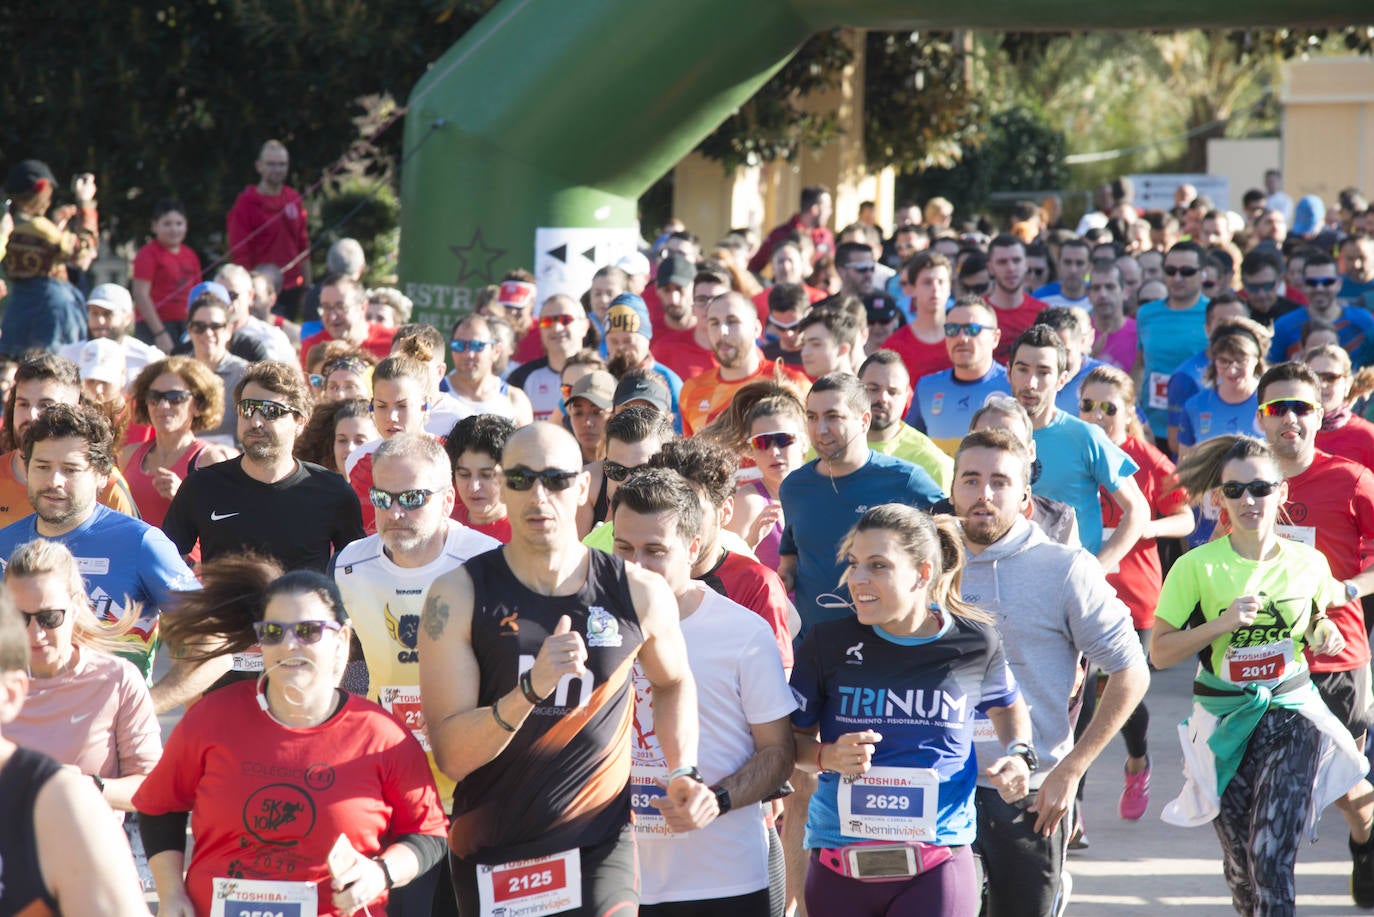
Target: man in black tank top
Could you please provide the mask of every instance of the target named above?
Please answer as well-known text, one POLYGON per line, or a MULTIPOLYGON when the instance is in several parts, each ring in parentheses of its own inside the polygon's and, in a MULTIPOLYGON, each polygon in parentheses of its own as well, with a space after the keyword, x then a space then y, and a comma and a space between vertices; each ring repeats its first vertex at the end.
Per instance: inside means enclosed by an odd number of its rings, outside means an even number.
MULTIPOLYGON (((124 832, 90 778, 40 753, 20 747, 0 736, 0 916, 48 917, 58 914, 148 915, 134 863, 124 832)), ((0 731, 18 715, 28 691, 29 645, 25 622, 6 593, 0 596, 0 731)))
POLYGON ((439 767, 456 782, 450 843, 453 883, 462 917, 507 907, 531 914, 572 912, 600 916, 621 905, 638 906, 638 892, 629 803, 630 746, 634 698, 632 671, 636 659, 653 687, 658 736, 671 770, 667 793, 699 828, 719 812, 714 796, 697 772, 696 694, 679 625, 675 598, 662 579, 601 552, 589 551, 578 541, 575 517, 590 488, 575 438, 552 424, 540 422, 513 433, 502 454, 503 492, 512 529, 511 542, 434 581, 426 598, 419 639, 421 698, 430 740, 439 767))

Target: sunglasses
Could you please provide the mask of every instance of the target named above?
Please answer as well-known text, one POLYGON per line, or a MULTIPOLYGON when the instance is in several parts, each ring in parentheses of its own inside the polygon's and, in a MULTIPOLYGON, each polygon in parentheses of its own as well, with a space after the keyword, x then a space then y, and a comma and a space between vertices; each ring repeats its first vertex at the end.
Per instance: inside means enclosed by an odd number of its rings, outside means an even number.
POLYGON ((1095 402, 1093 400, 1084 398, 1080 402, 1079 408, 1081 413, 1091 413, 1096 410, 1100 410, 1105 416, 1112 417, 1116 416, 1118 412, 1118 406, 1114 403, 1109 401, 1095 402))
POLYGON ((43 630, 54 630, 60 627, 65 619, 66 609, 41 609, 34 613, 22 612, 25 621, 25 627, 36 621, 43 630))
POLYGON ((1317 288, 1323 288, 1335 286, 1339 282, 1339 278, 1323 277, 1325 278, 1305 278, 1304 281, 1307 286, 1317 288))
POLYGON ((556 327, 569 327, 576 319, 575 315, 561 314, 560 315, 541 317, 539 320, 539 327, 543 329, 548 329, 556 327))
POLYGON ((565 402, 570 397, 573 386, 570 384, 562 384, 559 389, 565 402))
POLYGON ((1186 278, 1196 276, 1202 268, 1190 266, 1163 266, 1163 273, 1169 277, 1180 275, 1186 278))
POLYGON ((293 633, 297 641, 305 646, 318 643, 326 630, 339 631, 342 626, 339 622, 331 620, 306 620, 288 624, 265 621, 254 622, 253 627, 260 645, 278 645, 283 642, 288 632, 293 633))
POLYGON ((203 334, 209 331, 213 331, 218 332, 223 330, 227 327, 227 323, 218 323, 198 321, 192 321, 187 324, 188 331, 193 334, 203 334))
POLYGON ((295 410, 283 404, 274 401, 254 399, 241 399, 237 405, 238 412, 245 419, 251 419, 255 413, 267 422, 273 422, 285 416, 297 414, 295 410))
POLYGON ((350 356, 337 358, 324 365, 321 370, 325 378, 337 371, 345 371, 358 376, 366 375, 368 367, 364 361, 356 357, 350 356))
POLYGON ((1027 267, 1025 272, 1029 275, 1034 276, 1040 276, 1047 273, 1047 268, 1039 267, 1027 267))
POLYGON ((763 433, 750 437, 749 442, 754 449, 761 451, 766 451, 776 448, 786 448, 792 446, 797 440, 797 436, 787 432, 776 431, 763 433))
POLYGON ((944 335, 948 338, 957 338, 961 333, 970 337, 975 337, 982 333, 988 327, 979 323, 962 323, 948 322, 944 324, 944 335))
POLYGON ((1249 293, 1257 293, 1270 292, 1276 289, 1277 281, 1273 281, 1266 283, 1244 283, 1244 290, 1249 293))
POLYGON ((861 273, 873 273, 875 270, 875 264, 849 264, 845 266, 846 269, 861 273))
POLYGON ((503 471, 506 483, 514 491, 528 491, 539 481, 548 492, 560 492, 570 488, 581 472, 560 470, 556 468, 539 470, 530 469, 524 466, 517 466, 503 471))
POLYGON ((977 296, 985 295, 991 287, 991 282, 986 282, 975 284, 965 284, 964 287, 967 293, 977 296))
POLYGON ((607 459, 603 459, 603 472, 606 478, 617 483, 623 483, 634 472, 639 470, 640 466, 626 466, 620 463, 607 459))
POLYGON ((313 388, 320 388, 324 386, 325 382, 325 376, 319 373, 310 373, 308 377, 309 383, 313 388))
POLYGON ((450 350, 456 353, 461 353, 469 351, 476 353, 481 353, 494 342, 490 340, 473 340, 469 341, 457 340, 451 340, 449 343, 450 350))
POLYGON ((399 492, 390 492, 372 486, 369 491, 369 498, 372 505, 376 508, 382 510, 391 510, 394 503, 398 503, 403 510, 415 510, 423 507, 435 491, 423 489, 411 489, 399 492))
POLYGON ((781 330, 791 330, 797 328, 800 324, 804 317, 800 317, 789 322, 784 322, 779 320, 772 316, 767 319, 769 324, 781 330))
POLYGON ((145 401, 150 405, 161 403, 175 406, 185 403, 192 398, 192 393, 187 390, 169 390, 165 391, 150 389, 145 394, 145 401))
POLYGON ((1247 492, 1252 496, 1258 499, 1270 496, 1279 486, 1281 482, 1271 482, 1257 479, 1249 482, 1227 481, 1220 485, 1223 495, 1229 499, 1237 499, 1247 492))
POLYGON ((1205 280, 1202 282, 1202 286, 1204 289, 1211 290, 1217 287, 1218 285, 1217 281, 1211 280, 1205 280))
POLYGON ((1298 399, 1275 399, 1259 405, 1258 410, 1261 416, 1268 417, 1280 417, 1290 412, 1299 417, 1304 417, 1320 409, 1319 405, 1309 401, 1298 399))

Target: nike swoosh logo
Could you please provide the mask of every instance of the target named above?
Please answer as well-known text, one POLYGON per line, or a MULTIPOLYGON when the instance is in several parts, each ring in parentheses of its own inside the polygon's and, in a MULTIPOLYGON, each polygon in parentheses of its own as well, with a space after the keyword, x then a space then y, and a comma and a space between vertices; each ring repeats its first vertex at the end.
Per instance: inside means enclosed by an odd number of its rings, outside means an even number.
POLYGON ((211 521, 218 521, 236 516, 240 514, 240 512, 220 514, 213 511, 210 515, 211 521))
POLYGON ((70 723, 76 724, 82 721, 90 716, 92 714, 88 713, 83 715, 72 715, 70 718, 70 723))

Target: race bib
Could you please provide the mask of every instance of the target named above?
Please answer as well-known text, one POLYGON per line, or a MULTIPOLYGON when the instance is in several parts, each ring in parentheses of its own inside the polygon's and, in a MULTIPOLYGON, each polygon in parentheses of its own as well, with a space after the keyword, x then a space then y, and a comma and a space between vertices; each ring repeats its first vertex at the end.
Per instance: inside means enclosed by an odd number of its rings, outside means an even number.
POLYGON ((1316 548, 1315 537, 1315 527, 1280 524, 1276 526, 1277 533, 1280 537, 1303 544, 1311 548, 1316 548))
POLYGON ((582 908, 582 894, 579 849, 575 849, 549 856, 497 865, 477 865, 481 917, 505 917, 516 914, 526 917, 540 917, 582 908))
POLYGON ((1148 380, 1148 408, 1167 411, 1168 405, 1168 392, 1169 374, 1161 373, 1150 373, 1148 380))
POLYGON ((252 650, 232 654, 232 670, 238 672, 261 673, 264 669, 264 662, 261 652, 252 650))
POLYGON ((421 706, 418 686, 384 686, 379 689, 379 703, 405 728, 411 732, 427 753, 431 750, 421 706))
POLYGON ((631 788, 631 804, 634 814, 634 827, 637 836, 661 839, 679 839, 686 836, 670 830, 665 818, 651 803, 654 798, 665 795, 665 790, 659 780, 667 781, 669 771, 666 766, 659 767, 637 764, 632 764, 630 780, 631 788))
POLYGON ((254 880, 214 878, 212 890, 211 917, 318 917, 318 892, 314 882, 254 880))
POLYGON ((1294 642, 1291 637, 1265 645, 1250 647, 1229 647, 1226 652, 1226 676, 1228 681, 1239 684, 1276 680, 1283 676, 1288 660, 1293 659, 1295 654, 1294 642))
POLYGON ((848 837, 895 841, 935 841, 939 776, 934 769, 891 767, 874 767, 861 777, 842 777, 838 793, 838 804, 842 834, 848 837))
POLYGON ((974 727, 973 742, 997 741, 997 736, 995 727, 991 719, 981 712, 975 710, 973 722, 974 727))

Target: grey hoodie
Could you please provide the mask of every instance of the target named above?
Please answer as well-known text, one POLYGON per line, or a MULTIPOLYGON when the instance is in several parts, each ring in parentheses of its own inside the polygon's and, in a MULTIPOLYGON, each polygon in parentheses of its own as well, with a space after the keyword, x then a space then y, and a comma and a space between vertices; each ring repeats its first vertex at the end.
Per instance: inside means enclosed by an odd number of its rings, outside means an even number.
MULTIPOLYGON (((1003 537, 977 555, 969 554, 962 581, 962 597, 992 614, 1002 638, 1006 658, 1029 709, 1040 767, 1032 779, 1033 788, 1073 748, 1073 731, 1068 708, 1082 654, 1110 675, 1145 661, 1128 609, 1117 597, 1095 557, 1081 548, 1070 548, 1052 541, 1036 526, 1019 517, 1003 537)), ((976 742, 980 786, 991 786, 982 773, 1003 752, 996 739, 976 742)))

